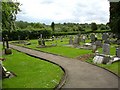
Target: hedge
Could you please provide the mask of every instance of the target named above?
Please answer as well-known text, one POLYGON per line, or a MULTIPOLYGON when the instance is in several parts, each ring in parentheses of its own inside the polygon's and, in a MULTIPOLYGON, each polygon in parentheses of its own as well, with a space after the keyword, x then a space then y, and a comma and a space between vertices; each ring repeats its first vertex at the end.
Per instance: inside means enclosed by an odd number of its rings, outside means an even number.
MULTIPOLYGON (((19 30, 8 32, 7 30, 3 30, 5 31, 2 31, 2 37, 5 37, 5 35, 8 35, 10 41, 11 40, 18 40, 18 37, 19 35, 21 40, 25 40, 27 36, 28 37, 30 38, 28 39, 37 39, 41 36, 39 35, 42 34, 43 38, 49 38, 49 37, 54 35, 55 36, 70 35, 75 35, 79 33, 77 32, 53 32, 50 30, 19 30)), ((97 33, 112 32, 109 30, 103 30, 105 31, 102 30, 100 31, 93 31, 95 32, 91 31, 85 32, 81 32, 81 34, 97 33)))
POLYGON ((49 30, 31 30, 33 31, 25 30, 18 30, 9 32, 5 30, 3 31, 2 32, 2 37, 5 37, 7 34, 9 38, 9 40, 18 40, 18 37, 19 35, 21 40, 25 40, 27 36, 29 39, 36 39, 40 37, 40 34, 42 34, 43 38, 49 38, 51 35, 51 31, 49 30))

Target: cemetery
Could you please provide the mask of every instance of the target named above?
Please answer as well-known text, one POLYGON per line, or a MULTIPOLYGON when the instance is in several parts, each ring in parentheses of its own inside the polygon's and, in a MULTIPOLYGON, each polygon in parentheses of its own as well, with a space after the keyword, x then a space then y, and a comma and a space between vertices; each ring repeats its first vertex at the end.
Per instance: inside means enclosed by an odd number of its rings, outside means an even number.
POLYGON ((120 35, 119 26, 120 18, 119 12, 117 12, 118 8, 116 7, 120 7, 120 2, 112 2, 109 0, 110 8, 110 19, 108 23, 104 24, 98 24, 94 22, 88 23, 76 23, 70 22, 58 23, 52 22, 50 25, 34 22, 16 21, 16 17, 17 13, 21 11, 19 7, 20 7, 20 3, 16 3, 12 1, 9 3, 8 1, 4 2, 5 1, 1 2, 3 7, 2 12, 2 26, 1 24, 2 29, 0 39, 1 39, 0 44, 0 89, 7 89, 11 88, 15 89, 19 88, 24 89, 28 88, 31 89, 45 89, 47 88, 51 90, 57 90, 67 88, 109 88, 118 89, 119 84, 118 80, 120 79, 120 72, 119 68, 120 62, 120 35), (114 13, 115 12, 119 14, 115 15, 114 13))

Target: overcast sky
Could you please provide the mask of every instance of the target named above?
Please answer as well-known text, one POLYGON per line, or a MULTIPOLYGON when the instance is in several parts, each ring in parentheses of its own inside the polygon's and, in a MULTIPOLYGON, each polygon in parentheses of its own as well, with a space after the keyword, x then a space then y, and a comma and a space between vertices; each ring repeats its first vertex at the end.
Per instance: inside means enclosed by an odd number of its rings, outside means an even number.
POLYGON ((89 23, 93 22, 100 23, 105 23, 109 22, 109 4, 108 0, 17 0, 22 4, 20 8, 22 10, 17 16, 17 20, 19 20, 31 22, 38 22, 47 24, 51 24, 51 22, 60 23, 68 22, 77 23, 89 23))

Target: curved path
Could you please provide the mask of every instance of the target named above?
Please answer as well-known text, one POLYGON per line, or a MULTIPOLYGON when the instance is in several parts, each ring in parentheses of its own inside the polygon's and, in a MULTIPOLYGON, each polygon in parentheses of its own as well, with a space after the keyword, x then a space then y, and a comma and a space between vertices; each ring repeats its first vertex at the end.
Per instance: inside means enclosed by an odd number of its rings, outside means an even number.
POLYGON ((103 69, 93 65, 83 62, 79 60, 68 58, 63 57, 50 54, 41 52, 39 51, 29 49, 22 47, 11 45, 10 46, 10 47, 17 50, 31 55, 45 59, 46 59, 53 62, 58 64, 64 68, 67 72, 68 75, 67 78, 65 85, 61 88, 118 88, 118 77, 115 75, 103 69))

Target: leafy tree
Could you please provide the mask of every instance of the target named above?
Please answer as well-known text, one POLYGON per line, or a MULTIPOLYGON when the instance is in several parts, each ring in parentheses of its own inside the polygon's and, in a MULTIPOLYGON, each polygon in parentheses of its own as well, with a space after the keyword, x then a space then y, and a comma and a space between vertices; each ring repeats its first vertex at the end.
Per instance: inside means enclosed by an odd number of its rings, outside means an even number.
MULTIPOLYGON (((16 14, 21 10, 19 9, 20 3, 11 1, 9 0, 9 3, 8 0, 4 0, 6 1, 2 0, 2 29, 4 30, 5 29, 9 31, 10 33, 10 30, 14 30, 15 29, 15 25, 14 22, 16 19, 16 14)), ((0 0, 0 2, 1 2, 1 1, 0 0)))
POLYGON ((97 30, 97 26, 96 23, 91 23, 91 28, 93 31, 97 30))
POLYGON ((52 31, 54 32, 55 28, 55 25, 53 21, 51 24, 52 31))
MULTIPOLYGON (((110 27, 113 33, 115 33, 119 35, 120 35, 120 1, 118 2, 110 2, 110 27)), ((119 36, 119 38, 120 38, 120 37, 119 36)))

